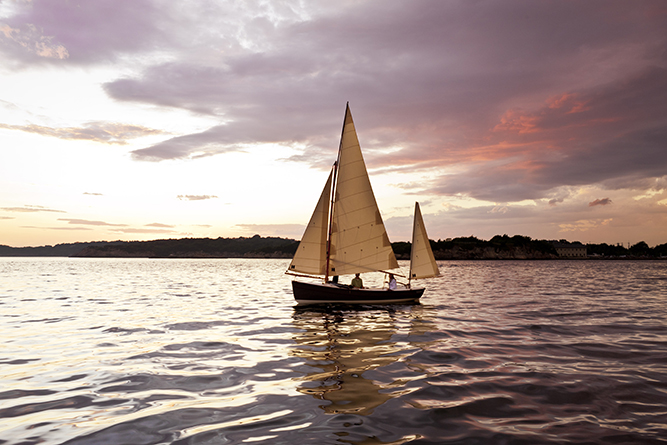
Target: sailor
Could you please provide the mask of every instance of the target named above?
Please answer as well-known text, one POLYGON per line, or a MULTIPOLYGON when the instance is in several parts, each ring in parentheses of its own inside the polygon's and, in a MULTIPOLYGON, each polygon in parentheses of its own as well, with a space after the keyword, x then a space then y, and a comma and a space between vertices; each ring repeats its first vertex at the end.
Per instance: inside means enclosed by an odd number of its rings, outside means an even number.
POLYGON ((395 290, 397 287, 397 283, 395 278, 393 274, 390 273, 389 276, 389 290, 395 290))
POLYGON ((354 280, 352 278, 351 285, 352 287, 362 289, 363 287, 363 282, 359 275, 361 274, 357 273, 356 272, 354 280))

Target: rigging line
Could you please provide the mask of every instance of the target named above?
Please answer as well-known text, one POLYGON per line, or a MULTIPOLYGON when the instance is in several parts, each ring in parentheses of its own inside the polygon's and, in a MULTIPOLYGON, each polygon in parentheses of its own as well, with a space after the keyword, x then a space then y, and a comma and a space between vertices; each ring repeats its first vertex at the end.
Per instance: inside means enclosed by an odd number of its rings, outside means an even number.
POLYGON ((406 278, 404 275, 398 273, 385 271, 384 270, 380 270, 377 272, 381 272, 387 274, 392 274, 399 277, 406 278))
POLYGON ((333 221, 334 202, 336 181, 337 177, 338 167, 338 159, 332 167, 333 171, 332 176, 332 182, 330 191, 329 202, 329 211, 328 226, 326 244, 326 266, 325 271, 324 282, 328 282, 331 257, 331 240, 333 221))
POLYGON ((322 277, 318 275, 313 275, 290 272, 289 270, 285 272, 285 274, 290 275, 297 277, 314 278, 321 279, 322 277))
MULTIPOLYGON (((389 272, 383 269, 376 269, 368 267, 361 266, 356 263, 346 262, 338 260, 335 260, 339 266, 354 266, 358 267, 363 270, 357 273, 366 273, 379 272, 387 274, 391 274, 402 277, 406 278, 405 276, 399 273, 393 272, 389 272)), ((357 272, 349 272, 342 275, 351 275, 357 272)))

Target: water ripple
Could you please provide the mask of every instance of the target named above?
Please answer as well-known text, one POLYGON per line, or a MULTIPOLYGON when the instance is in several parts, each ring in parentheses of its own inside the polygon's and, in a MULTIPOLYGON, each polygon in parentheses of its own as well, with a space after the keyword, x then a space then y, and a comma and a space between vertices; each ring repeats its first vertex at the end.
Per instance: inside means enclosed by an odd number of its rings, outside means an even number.
POLYGON ((422 304, 360 307, 330 306, 294 307, 289 280, 280 275, 288 263, 283 260, 0 259, 0 384, 0 444, 343 444, 667 444, 667 292, 664 262, 443 262, 441 278, 426 280, 428 289, 422 304))

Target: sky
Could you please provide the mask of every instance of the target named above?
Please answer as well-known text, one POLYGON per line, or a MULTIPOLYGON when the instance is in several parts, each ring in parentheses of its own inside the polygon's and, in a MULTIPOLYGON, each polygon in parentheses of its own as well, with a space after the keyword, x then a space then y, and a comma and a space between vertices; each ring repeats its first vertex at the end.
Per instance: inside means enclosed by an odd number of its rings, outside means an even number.
POLYGON ((101 240, 142 240, 191 237, 279 236, 300 239, 336 156, 345 106, 349 102, 377 200, 391 241, 409 241, 415 200, 419 202, 431 240, 470 236, 486 239, 503 234, 607 244, 667 243, 667 3, 663 1, 397 0, 282 1, 62 0, 0 0, 0 244, 18 247, 101 240))

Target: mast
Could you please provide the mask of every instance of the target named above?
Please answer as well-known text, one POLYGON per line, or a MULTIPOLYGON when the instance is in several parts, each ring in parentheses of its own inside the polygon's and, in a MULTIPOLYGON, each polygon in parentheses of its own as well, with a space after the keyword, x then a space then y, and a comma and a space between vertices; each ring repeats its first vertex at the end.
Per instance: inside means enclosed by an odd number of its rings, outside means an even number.
POLYGON ((411 282, 413 274, 413 268, 415 252, 415 247, 417 224, 417 213, 419 204, 416 201, 415 206, 415 210, 413 220, 411 244, 410 261, 409 271, 408 278, 408 288, 411 288, 411 282))
POLYGON ((329 272, 330 272, 331 246, 332 230, 333 226, 334 208, 336 192, 338 166, 340 162, 341 151, 346 122, 349 111, 349 100, 346 104, 346 109, 341 132, 341 136, 339 140, 339 147, 336 161, 333 166, 331 190, 329 216, 327 236, 326 259, 326 268, 324 282, 328 282, 329 272))
POLYGON ((325 283, 328 282, 329 272, 330 267, 331 245, 331 233, 333 222, 334 199, 333 198, 335 195, 335 186, 337 173, 337 169, 338 161, 336 161, 333 166, 332 177, 331 194, 329 198, 329 214, 327 234, 326 259, 326 264, 324 280, 325 283))

